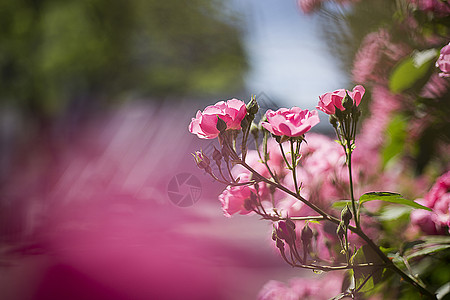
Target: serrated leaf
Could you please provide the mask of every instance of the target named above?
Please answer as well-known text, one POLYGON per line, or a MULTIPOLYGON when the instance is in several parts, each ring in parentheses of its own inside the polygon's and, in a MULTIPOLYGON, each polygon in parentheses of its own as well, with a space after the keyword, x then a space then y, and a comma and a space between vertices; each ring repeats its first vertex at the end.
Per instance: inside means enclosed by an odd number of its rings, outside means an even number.
POLYGON ((413 53, 413 55, 406 58, 399 63, 394 69, 389 79, 389 89, 394 93, 399 93, 404 91, 410 88, 417 82, 425 76, 432 65, 436 57, 437 53, 434 49, 431 49, 432 53, 428 50, 413 53))
POLYGON ((393 203, 405 205, 415 208, 420 209, 431 211, 431 209, 422 205, 411 200, 405 199, 399 194, 398 193, 386 192, 368 192, 370 193, 366 193, 360 197, 359 201, 360 205, 364 203, 369 201, 378 200, 393 203))
POLYGON ((411 254, 406 257, 408 260, 413 258, 416 257, 433 253, 437 252, 450 248, 450 245, 446 244, 444 245, 437 245, 424 248, 411 254))

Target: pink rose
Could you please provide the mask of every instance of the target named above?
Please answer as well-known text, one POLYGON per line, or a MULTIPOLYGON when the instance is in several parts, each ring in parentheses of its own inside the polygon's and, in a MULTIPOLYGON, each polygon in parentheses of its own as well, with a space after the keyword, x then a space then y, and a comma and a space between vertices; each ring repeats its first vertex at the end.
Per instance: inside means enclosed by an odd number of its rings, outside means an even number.
MULTIPOLYGON (((243 185, 241 186, 229 186, 220 194, 218 198, 222 204, 222 208, 225 216, 230 217, 234 214, 239 212, 241 214, 248 214, 252 211, 245 209, 245 201, 250 199, 250 195, 254 189, 247 186, 243 185)), ((242 182, 246 182, 250 178, 249 174, 241 174, 240 178, 242 182)))
POLYGON ((438 178, 436 182, 431 189, 425 196, 425 201, 419 201, 420 203, 434 210, 432 212, 415 210, 411 213, 411 219, 412 223, 418 226, 427 234, 445 234, 446 231, 450 233, 450 171, 438 178))
POLYGON ((443 47, 440 52, 440 55, 436 63, 436 67, 437 67, 443 72, 439 73, 440 78, 441 77, 450 77, 450 42, 449 44, 443 47))
POLYGON ((218 118, 222 119, 226 124, 228 129, 241 129, 241 122, 246 114, 246 106, 243 101, 236 99, 232 99, 227 101, 221 101, 211 106, 206 107, 204 111, 198 111, 195 118, 193 118, 189 126, 189 131, 194 134, 203 139, 211 139, 215 138, 219 135, 219 131, 217 128, 217 124, 218 118))
POLYGON ((269 110, 266 112, 267 122, 263 122, 262 126, 274 135, 281 136, 297 137, 302 135, 308 131, 314 126, 320 122, 317 111, 302 110, 298 107, 294 107, 290 109, 285 108, 281 108, 276 111, 269 110))
POLYGON ((353 91, 349 91, 344 89, 340 89, 330 93, 326 93, 319 97, 319 103, 316 108, 330 115, 335 113, 336 107, 342 111, 346 110, 343 106, 342 102, 345 97, 347 92, 353 101, 356 106, 358 107, 365 92, 364 86, 358 85, 353 88, 353 91))

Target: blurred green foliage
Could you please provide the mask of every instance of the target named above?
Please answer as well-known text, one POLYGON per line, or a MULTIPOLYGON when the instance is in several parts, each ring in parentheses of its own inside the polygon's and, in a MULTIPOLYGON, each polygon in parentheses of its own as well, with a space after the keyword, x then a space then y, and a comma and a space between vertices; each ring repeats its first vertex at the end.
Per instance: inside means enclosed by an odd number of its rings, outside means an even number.
POLYGON ((68 109, 72 102, 78 99, 106 103, 131 95, 147 97, 182 96, 205 96, 231 90, 239 90, 242 86, 242 77, 247 65, 240 37, 239 22, 219 0, 169 0, 165 1, 151 0, 117 0, 113 1, 99 0, 0 0, 0 102, 11 103, 36 115, 47 117, 68 109))
POLYGON ((322 13, 322 24, 324 40, 328 43, 329 49, 340 63, 342 69, 352 77, 359 49, 366 49, 363 53, 375 66, 366 66, 372 74, 371 78, 364 79, 365 82, 354 82, 366 86, 367 95, 361 105, 364 117, 370 115, 371 88, 378 86, 387 87, 392 94, 400 97, 399 106, 389 117, 392 119, 385 133, 382 151, 384 167, 391 159, 407 161, 418 175, 426 173, 443 174, 450 158, 444 149, 450 142, 450 124, 449 117, 450 92, 449 83, 437 77, 439 70, 435 65, 440 49, 447 44, 450 38, 450 15, 442 15, 420 10, 412 1, 402 0, 386 0, 368 1, 354 1, 350 8, 343 9, 339 6, 326 8, 322 13), (365 39, 369 34, 382 31, 388 33, 386 43, 399 48, 382 49, 386 45, 376 48, 379 53, 372 53, 364 47, 369 43, 365 39), (424 122, 413 131, 416 136, 410 136, 412 131, 411 124, 419 124, 420 119, 424 122), (405 53, 396 53, 403 48, 405 53))

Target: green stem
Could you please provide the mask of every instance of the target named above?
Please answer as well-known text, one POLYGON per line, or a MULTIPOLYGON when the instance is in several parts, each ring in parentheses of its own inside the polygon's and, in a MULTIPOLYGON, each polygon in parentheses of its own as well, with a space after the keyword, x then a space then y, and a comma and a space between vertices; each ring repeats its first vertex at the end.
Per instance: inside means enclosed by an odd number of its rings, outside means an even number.
POLYGON ((351 147, 350 142, 351 141, 347 140, 347 149, 346 153, 348 162, 347 161, 349 176, 349 186, 352 205, 353 214, 355 219, 355 223, 357 228, 360 228, 358 212, 356 208, 356 203, 354 195, 353 181, 352 174, 352 166, 351 157, 352 151, 351 147))
POLYGON ((291 149, 292 167, 292 171, 293 179, 294 183, 295 191, 298 195, 299 192, 298 183, 297 184, 296 168, 297 152, 294 152, 294 143, 291 137, 290 141, 291 149))
MULTIPOLYGON (((430 292, 424 287, 414 279, 409 276, 396 266, 362 230, 360 227, 347 226, 349 229, 363 239, 377 254, 383 261, 387 267, 393 270, 407 282, 411 284, 415 288, 423 295, 430 299, 437 299, 435 295, 430 292)), ((337 218, 330 215, 298 194, 293 192, 284 186, 280 184, 270 180, 260 175, 252 168, 243 161, 238 161, 238 163, 245 167, 248 170, 255 175, 255 178, 259 178, 260 180, 281 190, 299 200, 322 216, 324 220, 327 220, 338 225, 340 223, 340 219, 337 218)), ((320 266, 309 267, 315 269, 320 269, 320 266)), ((349 168, 351 177, 351 165, 349 168)))
POLYGON ((284 152, 284 150, 282 146, 282 143, 279 143, 280 148, 282 155, 283 158, 286 164, 288 169, 291 170, 293 169, 291 167, 284 152))

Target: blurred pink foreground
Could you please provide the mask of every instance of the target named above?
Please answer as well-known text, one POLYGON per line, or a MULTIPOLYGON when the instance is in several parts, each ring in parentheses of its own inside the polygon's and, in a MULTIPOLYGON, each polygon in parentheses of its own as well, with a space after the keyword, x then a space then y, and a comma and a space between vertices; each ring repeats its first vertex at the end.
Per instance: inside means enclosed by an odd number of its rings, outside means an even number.
MULTIPOLYGON (((175 109, 166 105, 156 109, 141 104, 131 104, 109 115, 86 123, 70 140, 54 139, 52 147, 48 147, 47 141, 38 141, 27 151, 27 158, 12 172, 4 194, 10 205, 2 217, 2 228, 19 227, 16 234, 9 235, 9 241, 0 244, 0 299, 7 299, 216 299, 255 299, 263 285, 271 279, 284 281, 301 273, 286 266, 271 245, 269 224, 252 217, 224 218, 217 196, 223 188, 197 169, 190 153, 198 149, 211 147, 211 141, 201 141, 187 131, 187 125, 195 112, 192 106, 175 109), (202 191, 198 202, 189 207, 178 207, 170 201, 167 192, 168 183, 176 175, 183 172, 195 175, 201 181, 202 191)), ((179 193, 190 192, 187 188, 179 193)))

